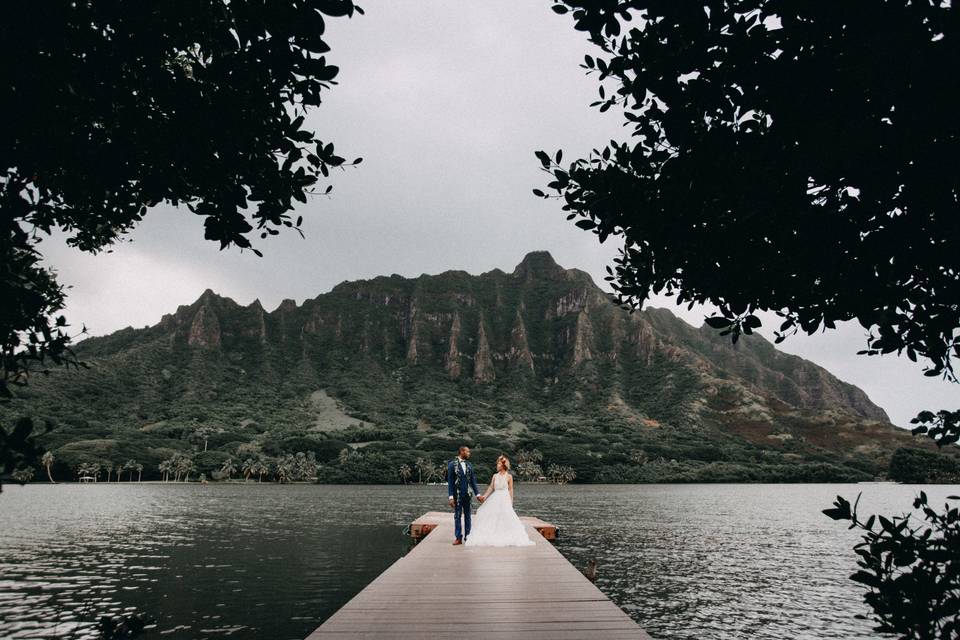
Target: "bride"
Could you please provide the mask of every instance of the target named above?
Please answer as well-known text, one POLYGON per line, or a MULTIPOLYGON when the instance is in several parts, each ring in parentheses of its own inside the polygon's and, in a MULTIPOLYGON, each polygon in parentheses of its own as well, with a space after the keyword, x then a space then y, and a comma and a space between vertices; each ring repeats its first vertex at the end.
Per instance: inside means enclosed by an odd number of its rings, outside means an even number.
POLYGON ((513 509, 513 477, 509 473, 510 461, 502 455, 497 458, 497 472, 493 476, 483 496, 483 501, 476 514, 471 533, 464 543, 467 546, 528 546, 536 544, 529 538, 525 527, 513 509))

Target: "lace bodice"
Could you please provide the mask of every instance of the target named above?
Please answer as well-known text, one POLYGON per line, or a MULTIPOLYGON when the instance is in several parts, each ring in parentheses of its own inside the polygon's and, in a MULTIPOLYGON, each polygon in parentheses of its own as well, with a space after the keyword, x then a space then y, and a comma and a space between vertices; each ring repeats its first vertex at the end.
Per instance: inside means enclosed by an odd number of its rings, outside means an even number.
POLYGON ((508 489, 508 483, 507 474, 496 473, 494 477, 494 490, 504 490, 508 489))

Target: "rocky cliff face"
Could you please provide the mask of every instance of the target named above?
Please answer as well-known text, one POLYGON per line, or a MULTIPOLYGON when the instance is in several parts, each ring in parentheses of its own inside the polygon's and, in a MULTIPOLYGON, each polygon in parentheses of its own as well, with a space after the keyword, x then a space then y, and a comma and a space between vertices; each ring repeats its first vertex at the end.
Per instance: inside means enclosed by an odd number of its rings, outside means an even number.
MULTIPOLYGON (((208 290, 195 302, 164 318, 157 327, 173 342, 199 349, 243 348, 251 338, 266 346, 292 342, 314 347, 342 349, 387 363, 444 371, 450 380, 469 380, 478 385, 513 385, 519 374, 549 386, 563 379, 586 380, 615 389, 630 386, 638 368, 656 371, 660 363, 669 363, 695 373, 700 401, 716 395, 719 387, 735 386, 749 391, 752 397, 802 410, 829 410, 885 422, 888 416, 859 389, 841 381, 816 364, 781 352, 760 336, 745 337, 736 346, 707 327, 694 328, 664 309, 651 309, 632 314, 620 309, 583 271, 561 268, 548 252, 530 252, 511 274, 496 270, 477 276, 455 271, 410 280, 395 276, 345 283, 299 306, 289 299, 268 314, 257 300, 245 308, 208 290), (404 363, 396 362, 397 354, 404 354, 404 363)), ((81 344, 81 351, 105 355, 111 351, 109 338, 92 338, 81 344)))
POLYGON ((121 385, 126 391, 99 407, 110 414, 97 420, 133 428, 158 421, 195 421, 214 414, 224 423, 243 420, 278 424, 274 429, 298 434, 321 428, 309 399, 323 388, 367 429, 377 426, 405 433, 488 433, 495 441, 520 441, 534 433, 565 438, 589 430, 606 442, 614 430, 624 438, 699 439, 723 446, 758 447, 781 456, 819 456, 824 449, 842 456, 869 455, 880 461, 894 445, 909 441, 909 435, 889 425, 887 415, 860 390, 806 360, 780 352, 760 336, 746 336, 736 346, 706 327, 694 328, 662 308, 630 313, 615 305, 584 271, 560 267, 548 252, 530 252, 511 273, 495 270, 477 276, 455 270, 411 279, 394 276, 345 283, 300 305, 288 299, 268 313, 257 300, 245 307, 209 291, 147 329, 130 329, 80 342, 77 353, 97 366, 90 378, 39 381, 33 393, 57 398, 62 414, 88 411, 89 398, 121 385), (80 392, 69 385, 89 385, 80 392))

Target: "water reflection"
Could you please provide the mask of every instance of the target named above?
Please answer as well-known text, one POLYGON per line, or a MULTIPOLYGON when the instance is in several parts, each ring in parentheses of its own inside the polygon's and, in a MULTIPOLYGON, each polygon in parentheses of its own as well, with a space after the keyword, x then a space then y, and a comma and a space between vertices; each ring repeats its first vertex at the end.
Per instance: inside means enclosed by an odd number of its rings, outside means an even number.
MULTIPOLYGON (((409 548, 401 528, 425 510, 443 508, 442 487, 357 487, 246 485, 102 484, 5 487, 0 506, 6 524, 0 546, 0 636, 7 638, 91 638, 99 615, 143 612, 155 618, 154 638, 303 638, 409 548)), ((850 549, 858 536, 819 514, 838 492, 850 498, 862 488, 864 512, 900 513, 920 488, 885 485, 736 485, 540 486, 518 485, 518 511, 553 521, 561 527, 560 549, 577 567, 598 559, 598 586, 656 638, 871 638, 870 624, 852 617, 864 611, 858 587, 846 579, 855 567, 850 549)), ((957 488, 927 487, 927 493, 938 501, 957 488)))

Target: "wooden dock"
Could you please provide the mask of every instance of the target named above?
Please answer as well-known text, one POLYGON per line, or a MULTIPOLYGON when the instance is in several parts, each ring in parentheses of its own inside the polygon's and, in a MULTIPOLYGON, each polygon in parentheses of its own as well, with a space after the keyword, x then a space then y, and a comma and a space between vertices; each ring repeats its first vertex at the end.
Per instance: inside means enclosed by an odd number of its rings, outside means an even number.
POLYGON ((453 546, 453 522, 452 513, 429 512, 411 524, 411 534, 424 539, 315 630, 306 640, 378 638, 419 638, 459 640, 482 638, 523 638, 527 640, 602 639, 649 639, 648 635, 573 566, 538 531, 538 527, 554 537, 557 527, 536 519, 523 518, 535 546, 506 548, 453 546))
MULTIPOLYGON (((439 525, 449 522, 453 527, 451 512, 443 512, 431 511, 417 518, 410 526, 410 535, 415 541, 419 541, 439 525)), ((537 530, 546 540, 551 541, 556 540, 558 533, 557 527, 538 518, 523 516, 521 521, 537 530)))

